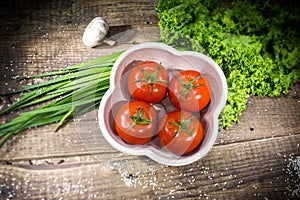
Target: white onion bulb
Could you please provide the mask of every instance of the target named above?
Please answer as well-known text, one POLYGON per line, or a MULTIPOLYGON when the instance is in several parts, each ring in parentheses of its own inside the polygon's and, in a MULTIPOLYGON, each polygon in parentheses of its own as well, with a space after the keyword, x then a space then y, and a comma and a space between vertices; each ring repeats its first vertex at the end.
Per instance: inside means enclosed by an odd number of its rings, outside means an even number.
POLYGON ((104 19, 100 17, 96 17, 90 22, 86 28, 82 38, 83 44, 89 47, 94 47, 101 43, 105 38, 106 34, 107 35, 109 28, 108 24, 107 23, 104 19))

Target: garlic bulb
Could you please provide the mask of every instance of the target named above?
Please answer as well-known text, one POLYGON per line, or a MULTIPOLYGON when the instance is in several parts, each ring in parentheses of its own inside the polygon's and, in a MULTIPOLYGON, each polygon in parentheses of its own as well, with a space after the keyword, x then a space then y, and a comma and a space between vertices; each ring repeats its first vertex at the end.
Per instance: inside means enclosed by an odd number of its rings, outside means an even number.
POLYGON ((109 28, 108 24, 107 23, 104 19, 100 17, 96 17, 90 22, 86 28, 82 38, 83 44, 89 47, 94 47, 103 41, 108 32, 109 28))

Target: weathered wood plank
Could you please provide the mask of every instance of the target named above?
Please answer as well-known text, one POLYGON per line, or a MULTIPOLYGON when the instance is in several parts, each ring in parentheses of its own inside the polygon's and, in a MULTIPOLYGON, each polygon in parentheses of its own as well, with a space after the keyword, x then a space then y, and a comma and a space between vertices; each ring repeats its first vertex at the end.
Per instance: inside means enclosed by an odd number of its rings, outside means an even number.
POLYGON ((135 198, 168 199, 208 197, 210 199, 247 199, 251 198, 264 199, 285 199, 291 194, 286 187, 295 189, 295 185, 290 185, 291 180, 297 181, 297 175, 288 164, 299 155, 299 149, 300 135, 276 138, 271 138, 253 141, 216 146, 208 155, 201 160, 188 166, 176 167, 170 167, 162 166, 144 157, 138 156, 129 156, 117 153, 102 155, 78 156, 70 157, 59 164, 53 160, 36 160, 31 163, 18 162, 0 165, 1 196, 5 198, 9 195, 18 199, 29 197, 36 198, 44 197, 51 198, 80 198, 95 197, 105 199, 126 198, 130 199, 135 198))
POLYGON ((252 96, 248 99, 247 107, 243 114, 240 118, 240 123, 233 126, 227 131, 222 131, 217 142, 218 143, 227 143, 259 139, 297 134, 300 134, 300 83, 297 83, 290 89, 289 94, 273 98, 252 96))

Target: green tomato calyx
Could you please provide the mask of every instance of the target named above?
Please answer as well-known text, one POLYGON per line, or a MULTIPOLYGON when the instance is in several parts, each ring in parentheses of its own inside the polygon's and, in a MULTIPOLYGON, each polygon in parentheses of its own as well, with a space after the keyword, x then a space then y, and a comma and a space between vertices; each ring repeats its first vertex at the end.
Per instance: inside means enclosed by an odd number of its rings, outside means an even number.
POLYGON ((161 67, 161 62, 156 69, 152 74, 148 73, 144 68, 138 67, 138 68, 145 76, 146 77, 135 81, 136 82, 145 82, 149 84, 151 88, 150 95, 152 95, 153 89, 153 85, 156 81, 157 82, 167 83, 167 80, 165 80, 157 78, 158 73, 161 67))
POLYGON ((189 130, 189 127, 191 123, 194 119, 194 116, 189 117, 191 118, 185 119, 183 111, 182 114, 180 122, 176 121, 178 122, 167 122, 170 124, 178 127, 178 128, 174 135, 173 134, 173 138, 175 137, 182 132, 186 132, 187 133, 191 136, 194 134, 194 130, 189 130))
POLYGON ((144 125, 152 123, 152 121, 151 120, 144 117, 144 109, 142 108, 138 108, 135 114, 136 115, 131 116, 127 116, 133 120, 133 122, 131 126, 130 126, 128 130, 132 129, 135 126, 139 124, 144 124, 144 125))

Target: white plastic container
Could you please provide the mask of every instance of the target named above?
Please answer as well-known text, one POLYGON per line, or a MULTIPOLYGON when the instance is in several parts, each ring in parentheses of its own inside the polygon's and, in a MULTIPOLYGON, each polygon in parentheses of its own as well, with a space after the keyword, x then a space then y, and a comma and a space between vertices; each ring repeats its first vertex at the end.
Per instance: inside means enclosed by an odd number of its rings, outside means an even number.
MULTIPOLYGON (((219 66, 210 58, 203 54, 191 51, 179 51, 169 46, 162 43, 157 43, 151 42, 149 43, 143 43, 130 48, 120 55, 112 68, 110 80, 110 87, 104 96, 100 104, 98 115, 99 115, 99 125, 102 133, 105 138, 113 147, 122 152, 134 155, 144 155, 161 164, 172 166, 178 166, 190 164, 198 160, 207 154, 212 147, 218 135, 219 128, 218 125, 218 117, 226 102, 227 96, 227 85, 225 76, 219 66), (178 156, 163 149, 159 141, 158 137, 144 145, 132 145, 125 142, 119 137, 115 130, 114 117, 121 103, 131 98, 126 88, 128 71, 131 70, 127 67, 135 60, 139 60, 144 61, 148 60, 160 63, 168 70, 178 69, 179 70, 185 70, 190 69, 199 71, 206 76, 210 84, 211 94, 211 102, 202 114, 201 121, 204 127, 205 134, 202 143, 192 152, 186 155, 178 156)), ((158 104, 157 108, 159 112, 161 108, 158 104)))

